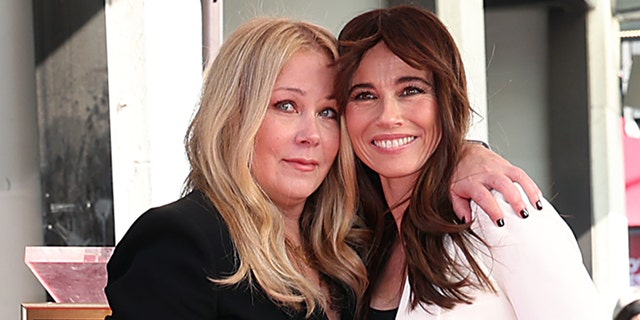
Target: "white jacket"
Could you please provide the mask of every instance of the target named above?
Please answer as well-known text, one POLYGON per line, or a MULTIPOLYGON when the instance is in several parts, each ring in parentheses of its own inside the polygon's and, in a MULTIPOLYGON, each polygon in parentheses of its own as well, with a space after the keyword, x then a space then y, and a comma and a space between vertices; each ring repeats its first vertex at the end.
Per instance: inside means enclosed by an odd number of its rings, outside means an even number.
MULTIPOLYGON (((572 232, 550 203, 543 201, 543 210, 528 208, 530 215, 527 219, 521 219, 499 193, 493 192, 504 214, 505 226, 500 229, 477 204, 471 203, 475 219, 471 227, 490 245, 490 254, 479 254, 477 260, 483 263, 486 272, 492 281, 498 293, 474 291, 475 301, 471 304, 461 304, 449 310, 433 306, 420 306, 411 311, 410 304, 410 286, 406 280, 396 319, 436 319, 440 320, 461 319, 470 319, 505 320, 509 319, 528 320, 568 320, 573 319, 586 320, 590 319, 597 320, 607 319, 596 289, 584 266, 579 248, 572 232)), ((522 191, 523 199, 528 199, 522 191)))

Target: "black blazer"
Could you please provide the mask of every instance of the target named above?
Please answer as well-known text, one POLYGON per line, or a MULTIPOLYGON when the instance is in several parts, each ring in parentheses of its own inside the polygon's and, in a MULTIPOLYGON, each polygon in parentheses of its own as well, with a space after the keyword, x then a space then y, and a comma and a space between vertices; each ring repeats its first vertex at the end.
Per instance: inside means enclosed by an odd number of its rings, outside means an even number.
MULTIPOLYGON (((201 192, 195 191, 176 202, 144 212, 130 228, 117 246, 107 266, 108 280, 105 292, 112 311, 111 320, 139 319, 304 319, 304 313, 295 313, 280 308, 259 288, 250 289, 245 282, 231 288, 214 285, 208 278, 221 278, 234 272, 238 265, 235 248, 230 237, 228 227, 216 209, 201 192)), ((343 319, 351 318, 352 300, 343 309, 343 319)), ((326 319, 325 314, 319 310, 312 319, 326 319)))

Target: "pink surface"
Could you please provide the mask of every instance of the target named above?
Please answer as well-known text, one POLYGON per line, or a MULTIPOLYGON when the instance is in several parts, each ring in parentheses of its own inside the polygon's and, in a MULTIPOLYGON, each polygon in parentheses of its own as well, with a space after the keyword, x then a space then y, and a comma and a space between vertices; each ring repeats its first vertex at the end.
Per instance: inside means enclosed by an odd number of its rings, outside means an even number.
POLYGON ((107 280, 106 264, 112 253, 114 247, 25 247, 25 262, 36 277, 57 303, 107 303, 104 290, 107 280))
POLYGON ((640 226, 640 139, 629 137, 625 131, 623 140, 624 144, 625 173, 626 191, 626 206, 629 226, 634 227, 640 226))

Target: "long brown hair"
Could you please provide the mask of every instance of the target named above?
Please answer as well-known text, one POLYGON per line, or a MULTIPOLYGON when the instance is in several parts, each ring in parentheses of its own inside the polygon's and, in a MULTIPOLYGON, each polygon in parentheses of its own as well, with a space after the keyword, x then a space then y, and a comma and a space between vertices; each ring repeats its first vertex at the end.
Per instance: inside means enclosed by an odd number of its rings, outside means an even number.
MULTIPOLYGON (((222 279, 211 279, 220 285, 234 285, 246 280, 252 285, 258 284, 277 304, 296 310, 306 308, 308 316, 318 304, 326 309, 336 302, 300 271, 289 257, 285 243, 285 231, 283 215, 271 201, 253 177, 251 165, 257 133, 264 120, 269 101, 278 76, 287 62, 297 53, 308 50, 323 53, 333 62, 337 56, 337 41, 327 29, 309 23, 281 18, 264 17, 250 20, 237 29, 223 44, 217 56, 205 72, 201 102, 185 137, 186 150, 191 167, 185 190, 201 190, 214 204, 227 224, 237 252, 239 265, 236 272, 222 279)), ((355 193, 355 172, 351 165, 354 159, 350 149, 343 149, 349 142, 341 123, 341 150, 325 180, 306 202, 300 225, 305 248, 320 273, 340 284, 354 295, 360 295, 366 286, 365 268, 360 258, 348 244, 357 200, 355 193)))
MULTIPOLYGON (((395 238, 400 237, 406 253, 408 277, 412 291, 412 308, 420 303, 435 304, 445 308, 451 308, 459 303, 472 303, 472 297, 463 289, 470 286, 493 289, 487 276, 482 270, 474 257, 479 239, 469 230, 469 224, 460 224, 453 210, 449 195, 449 189, 455 167, 459 159, 472 112, 467 95, 466 78, 462 60, 454 40, 444 25, 433 13, 416 7, 404 5, 386 9, 371 10, 354 18, 342 29, 339 38, 339 65, 336 86, 336 94, 339 104, 344 107, 348 102, 352 78, 364 54, 378 43, 383 42, 396 55, 413 68, 433 73, 435 91, 439 107, 439 121, 442 132, 442 138, 434 153, 423 166, 412 193, 399 230, 390 216, 378 175, 357 159, 358 184, 361 201, 359 212, 373 231, 373 239, 365 256, 369 274, 370 283, 375 284, 389 257, 395 238), (467 260, 472 272, 456 256, 456 252, 451 250, 452 243, 467 260)), ((359 314, 366 314, 371 297, 373 284, 365 294, 359 314)))

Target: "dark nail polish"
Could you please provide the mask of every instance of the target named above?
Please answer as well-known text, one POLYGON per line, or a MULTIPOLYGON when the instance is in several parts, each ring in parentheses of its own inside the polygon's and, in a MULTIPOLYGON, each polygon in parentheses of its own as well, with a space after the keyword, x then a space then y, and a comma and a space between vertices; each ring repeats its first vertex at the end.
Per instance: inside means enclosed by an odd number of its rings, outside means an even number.
POLYGON ((525 218, 529 217, 529 214, 527 210, 526 209, 522 209, 520 213, 521 217, 527 219, 525 218))
POLYGON ((460 218, 460 222, 463 224, 467 223, 466 222, 466 218, 465 217, 461 217, 463 218, 460 218))
POLYGON ((538 200, 535 205, 536 205, 537 210, 542 210, 542 204, 540 200, 538 200))
POLYGON ((496 222, 499 227, 503 227, 505 224, 504 220, 501 218, 496 221, 496 222))

